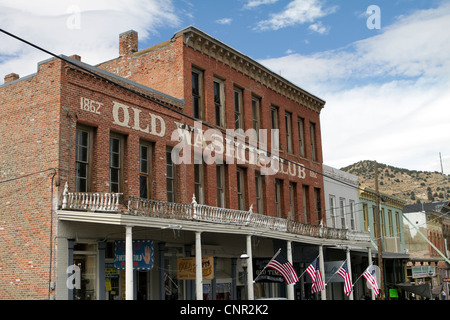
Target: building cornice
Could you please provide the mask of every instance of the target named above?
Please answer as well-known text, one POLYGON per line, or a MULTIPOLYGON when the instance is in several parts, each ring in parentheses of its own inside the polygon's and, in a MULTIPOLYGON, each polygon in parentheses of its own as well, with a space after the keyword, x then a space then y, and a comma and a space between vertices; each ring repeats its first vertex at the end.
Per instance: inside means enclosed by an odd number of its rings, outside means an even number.
POLYGON ((325 104, 325 101, 300 88, 284 78, 273 72, 251 58, 198 29, 192 26, 179 31, 175 34, 172 40, 184 35, 184 44, 188 47, 218 61, 260 83, 270 89, 300 104, 305 106, 314 111, 319 113, 325 104))

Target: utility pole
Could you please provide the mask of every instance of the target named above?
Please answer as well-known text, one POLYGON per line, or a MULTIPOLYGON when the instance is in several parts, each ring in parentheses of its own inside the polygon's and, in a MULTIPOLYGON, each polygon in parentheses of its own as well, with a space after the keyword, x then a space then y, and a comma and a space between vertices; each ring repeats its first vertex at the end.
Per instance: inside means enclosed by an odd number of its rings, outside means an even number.
POLYGON ((378 185, 378 166, 376 161, 374 162, 375 180, 376 203, 376 228, 378 236, 378 240, 377 244, 378 248, 378 266, 380 269, 380 295, 381 299, 384 299, 384 275, 383 266, 382 249, 383 251, 382 245, 382 241, 381 237, 382 237, 381 223, 380 214, 381 214, 380 209, 380 197, 378 185))

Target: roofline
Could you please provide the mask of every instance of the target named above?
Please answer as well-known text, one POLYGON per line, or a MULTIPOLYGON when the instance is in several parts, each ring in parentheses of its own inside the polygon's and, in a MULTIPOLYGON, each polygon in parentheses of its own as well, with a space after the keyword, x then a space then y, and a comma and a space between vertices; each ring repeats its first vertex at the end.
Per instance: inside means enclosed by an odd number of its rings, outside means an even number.
MULTIPOLYGON (((219 46, 229 52, 245 60, 252 65, 252 67, 256 68, 267 74, 272 78, 277 79, 276 83, 277 82, 281 82, 290 87, 296 90, 303 95, 310 99, 314 100, 313 104, 309 103, 309 107, 315 105, 318 112, 324 107, 326 101, 321 99, 296 85, 283 77, 277 74, 261 64, 250 57, 235 49, 226 44, 192 25, 175 33, 171 39, 173 42, 177 38, 183 35, 185 36, 184 42, 186 46, 193 46, 189 45, 189 41, 192 35, 196 35, 205 39, 219 46)), ((256 79, 254 80, 261 82, 260 80, 256 79)), ((303 100, 309 100, 303 98, 303 100)), ((272 87, 269 88, 273 89, 272 87)), ((302 103, 306 104, 305 102, 302 103)))

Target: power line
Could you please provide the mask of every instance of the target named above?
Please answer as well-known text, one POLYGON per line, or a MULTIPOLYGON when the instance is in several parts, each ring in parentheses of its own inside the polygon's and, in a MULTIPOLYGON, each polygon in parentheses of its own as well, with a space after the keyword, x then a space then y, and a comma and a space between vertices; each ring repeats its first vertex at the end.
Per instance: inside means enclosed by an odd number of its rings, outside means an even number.
MULTIPOLYGON (((61 55, 57 55, 45 49, 22 38, 4 30, 0 28, 0 32, 5 34, 34 48, 44 52, 52 56, 78 68, 101 79, 139 96, 146 100, 157 104, 181 116, 189 119, 194 121, 198 121, 195 118, 177 110, 166 105, 148 96, 130 88, 126 86, 120 84, 104 76, 93 71, 92 70, 70 60, 61 55)), ((299 165, 303 168, 315 173, 356 189, 364 191, 364 189, 362 189, 349 183, 340 180, 331 176, 325 174, 283 157, 278 156, 278 158, 295 165, 299 165)), ((201 122, 202 125, 218 131, 225 135, 230 136, 227 132, 214 126, 207 123, 201 122)), ((246 145, 250 147, 257 147, 237 137, 232 138, 242 142, 246 145)), ((269 155, 273 154, 267 150, 259 149, 264 152, 265 152, 269 155)))

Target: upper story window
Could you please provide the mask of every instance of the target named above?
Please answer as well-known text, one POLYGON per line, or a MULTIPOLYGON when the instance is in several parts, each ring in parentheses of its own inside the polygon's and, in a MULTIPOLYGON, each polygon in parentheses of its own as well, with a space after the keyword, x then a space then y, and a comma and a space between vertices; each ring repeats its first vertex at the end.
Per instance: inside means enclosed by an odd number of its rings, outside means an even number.
POLYGON ((226 207, 225 193, 226 189, 226 180, 225 175, 226 177, 225 171, 226 171, 224 163, 216 166, 216 173, 217 193, 217 206, 220 207, 226 207))
POLYGON ((194 164, 194 185, 196 201, 199 204, 204 204, 204 179, 203 164, 194 164))
POLYGON ((271 140, 272 148, 277 150, 280 149, 279 136, 279 111, 278 107, 272 105, 271 110, 271 140))
POLYGON ((246 182, 245 173, 245 169, 240 167, 237 167, 237 187, 238 205, 238 209, 241 210, 245 210, 245 180, 246 182))
POLYGON ((275 198, 274 196, 275 204, 275 211, 276 217, 279 217, 280 219, 282 212, 282 187, 283 181, 279 179, 275 179, 275 198))
POLYGON ((216 78, 215 78, 213 82, 214 91, 215 119, 215 124, 218 126, 225 127, 225 116, 224 87, 224 83, 223 81, 216 78))
POLYGON ((192 73, 192 93, 193 113, 193 117, 197 119, 203 119, 204 113, 203 100, 204 102, 203 95, 203 72, 199 70, 193 68, 192 73))
POLYGON ((286 111, 285 114, 285 122, 286 138, 286 142, 287 152, 292 153, 293 153, 292 134, 292 115, 291 113, 286 111))
POLYGON ((299 116, 297 121, 298 129, 298 140, 300 156, 303 157, 305 157, 305 143, 304 136, 305 138, 304 129, 304 119, 300 117, 299 116))
POLYGON ((255 181, 256 197, 257 213, 262 214, 264 214, 264 191, 263 182, 264 176, 261 175, 260 172, 255 172, 255 181))
POLYGON ((256 97, 253 97, 252 100, 252 119, 253 129, 255 130, 256 134, 256 138, 258 141, 259 137, 259 131, 261 128, 260 109, 260 99, 256 97))
POLYGON ((122 136, 116 134, 112 134, 110 138, 110 192, 115 193, 121 192, 122 186, 122 165, 123 159, 122 161, 123 151, 123 142, 124 140, 122 136))
POLYGON ((166 152, 166 183, 167 201, 170 202, 175 202, 175 187, 176 189, 175 181, 176 173, 175 171, 176 169, 171 157, 171 151, 169 148, 166 152))
POLYGON ((140 169, 139 175, 140 197, 143 198, 149 199, 151 194, 151 180, 152 148, 152 144, 145 142, 141 142, 139 148, 139 171, 140 169))
POLYGON ((91 154, 92 142, 91 144, 92 134, 92 129, 84 128, 77 128, 76 133, 76 163, 75 182, 75 186, 76 192, 88 192, 90 188, 89 187, 90 174, 91 154))
POLYGON ((313 161, 317 161, 318 160, 317 155, 316 135, 316 124, 312 122, 310 122, 310 133, 311 151, 311 158, 313 161))
POLYGON ((243 99, 242 95, 243 95, 242 89, 236 88, 235 86, 234 91, 234 104, 235 124, 235 129, 244 129, 243 114, 243 99))

